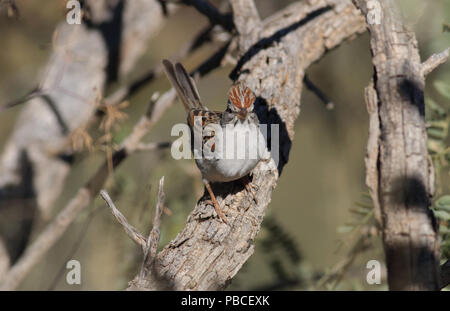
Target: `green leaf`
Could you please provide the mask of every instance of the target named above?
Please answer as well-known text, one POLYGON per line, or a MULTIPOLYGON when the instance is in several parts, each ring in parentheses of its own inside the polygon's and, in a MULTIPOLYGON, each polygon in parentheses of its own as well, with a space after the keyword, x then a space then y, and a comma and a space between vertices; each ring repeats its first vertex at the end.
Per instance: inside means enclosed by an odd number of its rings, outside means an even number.
POLYGON ((445 195, 441 197, 435 202, 435 205, 436 209, 440 210, 444 210, 445 211, 450 212, 450 195, 445 195))
POLYGON ((441 127, 431 127, 427 129, 427 132, 429 136, 437 139, 441 139, 441 140, 445 139, 446 135, 445 130, 441 127))
POLYGON ((444 227, 444 229, 442 225, 440 225, 439 230, 440 234, 448 234, 450 233, 450 229, 444 227))
POLYGON ((342 225, 344 226, 340 226, 337 228, 337 232, 340 233, 347 233, 351 232, 354 228, 354 226, 346 225, 342 225))
POLYGON ((434 213, 436 217, 442 220, 449 221, 450 219, 450 214, 447 212, 443 210, 435 210, 434 213))
POLYGON ((443 96, 449 99, 450 99, 450 87, 449 83, 442 81, 439 80, 434 82, 434 86, 439 93, 443 96))
POLYGON ((427 147, 429 152, 432 153, 440 153, 443 151, 443 147, 442 140, 438 140, 430 138, 428 138, 427 143, 427 147))
POLYGON ((446 110, 443 108, 432 99, 428 97, 425 99, 426 107, 428 108, 434 112, 442 116, 445 116, 446 114, 446 110))
POLYGON ((443 32, 450 32, 450 24, 448 23, 443 23, 443 32))

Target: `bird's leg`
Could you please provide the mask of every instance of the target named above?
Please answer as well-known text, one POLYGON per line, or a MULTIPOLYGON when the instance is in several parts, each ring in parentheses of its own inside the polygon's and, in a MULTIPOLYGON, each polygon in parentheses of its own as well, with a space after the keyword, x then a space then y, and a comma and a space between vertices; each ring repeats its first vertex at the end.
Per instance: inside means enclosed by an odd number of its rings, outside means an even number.
POLYGON ((256 204, 258 204, 258 200, 255 193, 254 187, 255 187, 252 183, 249 178, 249 175, 246 175, 240 179, 241 183, 242 183, 249 194, 251 194, 256 204))
POLYGON ((210 196, 214 206, 215 210, 218 215, 222 220, 224 223, 228 224, 228 222, 225 215, 224 215, 218 202, 215 196, 209 183, 206 179, 203 179, 203 182, 210 196))

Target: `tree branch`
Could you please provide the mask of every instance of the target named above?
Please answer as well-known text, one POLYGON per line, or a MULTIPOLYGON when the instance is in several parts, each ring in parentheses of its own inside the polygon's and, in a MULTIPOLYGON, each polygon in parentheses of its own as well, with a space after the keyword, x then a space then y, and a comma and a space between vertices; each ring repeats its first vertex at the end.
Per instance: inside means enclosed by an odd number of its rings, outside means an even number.
POLYGON ((164 183, 164 175, 160 180, 159 185, 158 196, 152 230, 151 230, 147 239, 147 243, 144 252, 144 259, 141 266, 141 270, 139 274, 141 278, 147 273, 149 269, 153 270, 160 238, 160 233, 161 217, 162 215, 165 196, 163 189, 164 183))
POLYGON ((377 217, 383 232, 383 240, 387 264, 389 288, 393 290, 437 290, 439 286, 439 239, 437 224, 429 207, 432 194, 431 176, 428 169, 425 120, 424 93, 424 72, 421 62, 414 33, 408 31, 402 23, 399 13, 392 0, 375 1, 353 0, 367 18, 367 26, 371 35, 372 62, 375 68, 373 89, 370 85, 366 92, 366 99, 370 116, 369 140, 366 159, 367 171, 367 182, 373 199, 377 217))
POLYGON ((131 225, 128 222, 126 218, 116 207, 106 190, 101 190, 100 195, 105 201, 108 206, 116 219, 122 226, 128 236, 136 243, 141 246, 143 250, 146 248, 147 243, 147 239, 141 234, 131 225))
MULTIPOLYGON (((32 243, 28 245, 23 254, 19 259, 8 271, 0 281, 0 290, 14 290, 26 276, 32 268, 46 253, 55 243, 59 239, 81 211, 87 207, 100 190, 107 178, 109 173, 108 164, 104 163, 98 170, 70 201, 59 213, 53 221, 48 225, 44 229, 32 243)), ((151 129, 154 124, 162 115, 165 110, 172 105, 175 99, 175 91, 171 89, 161 96, 156 102, 152 101, 149 106, 147 114, 141 117, 140 121, 136 125, 131 133, 121 144, 119 150, 113 154, 113 166, 116 167, 137 150, 141 139, 151 129)))
MULTIPOLYGON (((151 230, 147 239, 147 245, 145 253, 146 253, 146 257, 154 259, 155 258, 160 238, 160 232, 161 218, 164 206, 165 195, 163 190, 164 184, 164 176, 160 179, 158 191, 158 196, 152 230, 151 230)), ((146 262, 147 260, 143 261, 146 262)))
MULTIPOLYGON (((139 273, 130 283, 129 290, 152 290, 164 288, 160 281, 165 279, 165 284, 170 284, 170 288, 177 290, 213 290, 224 289, 254 251, 254 242, 282 168, 287 161, 291 144, 294 137, 294 123, 298 116, 303 77, 306 68, 323 56, 325 52, 339 45, 345 40, 365 31, 364 19, 349 1, 336 0, 302 1, 289 6, 262 22, 255 36, 243 40, 244 46, 254 46, 253 38, 270 38, 276 33, 281 33, 275 44, 265 46, 245 61, 245 68, 250 69, 241 71, 237 79, 246 83, 257 95, 258 104, 255 109, 262 123, 278 124, 280 135, 280 152, 267 162, 261 162, 253 171, 252 184, 256 187, 254 201, 239 182, 213 185, 214 191, 230 224, 226 225, 215 217, 214 209, 205 198, 201 198, 188 218, 185 227, 157 256, 152 269, 148 269, 143 275, 139 273), (331 5, 335 8, 313 17, 306 23, 299 22, 312 12, 331 5), (275 158, 281 159, 276 163, 275 158)), ((239 14, 236 9, 239 2, 234 0, 234 13, 239 14)), ((247 36, 239 31, 240 39, 247 36)), ((235 18, 235 23, 238 28, 240 23, 235 18)), ((252 28, 251 23, 243 28, 252 28)))
POLYGON ((258 34, 261 32, 261 22, 258 11, 255 4, 253 0, 230 0, 231 5, 233 10, 233 18, 235 26, 239 34, 239 49, 241 53, 249 49, 249 48, 257 39, 258 34))
POLYGON ((234 27, 233 20, 231 14, 223 14, 213 5, 209 1, 205 0, 181 0, 180 2, 186 5, 192 6, 200 13, 207 17, 212 25, 221 25, 226 31, 231 32, 234 27))
POLYGON ((160 180, 159 185, 158 196, 152 230, 150 232, 148 238, 146 238, 131 225, 128 222, 123 214, 117 209, 106 191, 102 190, 100 194, 107 204, 111 209, 113 214, 121 225, 122 225, 128 236, 135 242, 142 247, 144 258, 141 268, 141 275, 145 274, 146 269, 152 268, 160 238, 160 231, 161 219, 165 195, 163 190, 164 184, 164 175, 160 180))
POLYGON ((447 61, 449 57, 450 53, 450 47, 440 53, 434 54, 427 59, 422 65, 422 67, 423 75, 426 76, 439 66, 447 61))

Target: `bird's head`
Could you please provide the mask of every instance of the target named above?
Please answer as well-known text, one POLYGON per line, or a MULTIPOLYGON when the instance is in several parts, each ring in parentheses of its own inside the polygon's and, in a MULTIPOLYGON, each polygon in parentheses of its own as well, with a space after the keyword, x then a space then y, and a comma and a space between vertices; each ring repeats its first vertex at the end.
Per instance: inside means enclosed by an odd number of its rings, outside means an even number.
POLYGON ((230 89, 228 95, 227 110, 232 113, 236 114, 237 118, 242 121, 246 120, 249 113, 253 112, 254 104, 256 97, 252 91, 246 86, 241 82, 240 82, 233 85, 230 89))

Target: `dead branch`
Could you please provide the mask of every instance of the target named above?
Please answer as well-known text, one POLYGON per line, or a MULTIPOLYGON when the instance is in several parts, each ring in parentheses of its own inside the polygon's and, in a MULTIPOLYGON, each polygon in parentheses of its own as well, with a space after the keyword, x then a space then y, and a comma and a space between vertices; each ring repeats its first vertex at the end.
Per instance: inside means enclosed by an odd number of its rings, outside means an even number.
POLYGON ((374 1, 353 0, 367 18, 367 26, 371 35, 372 62, 375 68, 373 87, 369 86, 366 92, 366 100, 370 116, 369 141, 366 160, 367 170, 367 181, 382 230, 387 265, 389 288, 393 290, 437 290, 439 286, 439 239, 437 224, 429 207, 432 194, 431 176, 428 169, 425 121, 424 92, 424 74, 437 63, 433 59, 422 66, 414 33, 410 32, 402 23, 399 13, 392 0, 374 1))
POLYGON ((219 25, 223 27, 226 31, 231 32, 234 28, 232 16, 231 14, 223 14, 213 5, 209 1, 205 0, 181 0, 180 3, 187 5, 192 6, 200 13, 207 17, 212 25, 219 25))
POLYGON ((158 196, 152 230, 150 232, 148 238, 146 238, 131 225, 130 225, 125 217, 116 207, 106 190, 101 190, 100 194, 107 204, 111 209, 114 216, 122 226, 129 237, 135 242, 142 247, 143 253, 143 262, 142 262, 140 275, 144 275, 147 269, 150 267, 152 268, 160 238, 160 231, 161 219, 165 195, 163 190, 164 184, 164 175, 160 180, 159 185, 158 196))
POLYGON ((435 54, 434 54, 427 59, 422 65, 422 67, 423 75, 426 76, 439 66, 447 61, 450 55, 450 47, 448 48, 442 52, 435 54))
POLYGON ((294 123, 299 113, 300 100, 304 72, 312 63, 318 60, 329 50, 336 47, 345 40, 365 31, 364 19, 350 1, 332 0, 321 0, 317 1, 301 1, 291 5, 265 20, 261 22, 252 1, 232 1, 234 16, 234 22, 239 33, 239 49, 241 57, 238 63, 235 78, 246 83, 256 94, 259 102, 256 110, 262 123, 278 124, 280 131, 280 153, 267 162, 262 162, 254 169, 252 183, 256 189, 255 194, 257 201, 248 196, 244 187, 238 183, 213 184, 214 191, 226 215, 230 225, 226 225, 215 217, 214 209, 204 198, 200 199, 187 220, 185 228, 156 256, 153 269, 148 268, 142 276, 140 272, 130 284, 128 290, 153 290, 163 288, 160 279, 170 284, 170 288, 177 290, 213 290, 224 289, 254 251, 254 242, 282 168, 288 159, 291 143, 294 137, 294 123))
POLYGON ((162 215, 165 196, 163 189, 164 183, 164 176, 160 179, 158 193, 158 198, 156 206, 155 213, 152 230, 151 230, 147 239, 147 243, 144 252, 144 259, 142 263, 140 272, 139 274, 141 278, 146 274, 148 269, 154 269, 154 264, 159 243, 160 239, 160 233, 161 217, 162 215))
POLYGON ((305 75, 303 81, 305 85, 311 92, 315 94, 318 98, 325 106, 328 110, 330 110, 334 109, 334 104, 322 90, 318 87, 309 79, 308 75, 305 75))
POLYGON ((100 195, 105 201, 108 206, 116 219, 120 223, 127 234, 130 238, 144 249, 146 248, 147 239, 141 234, 131 225, 128 222, 126 218, 116 207, 106 190, 101 190, 100 195))
POLYGON ((165 196, 163 188, 164 186, 164 175, 160 180, 159 184, 158 193, 158 198, 156 206, 155 213, 152 230, 151 230, 147 240, 146 256, 150 258, 155 258, 156 253, 160 238, 160 232, 161 218, 164 205, 165 196))
POLYGON ((164 199, 164 194, 163 190, 164 182, 164 175, 159 182, 158 198, 153 225, 153 227, 147 239, 140 233, 131 225, 129 223, 126 218, 116 207, 106 190, 101 190, 100 194, 110 208, 113 214, 117 220, 122 226, 129 237, 135 242, 142 247, 144 255, 144 263, 149 259, 146 258, 154 258, 156 254, 157 247, 159 243, 160 235, 160 226, 161 222, 160 219, 162 215, 164 199))

